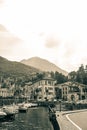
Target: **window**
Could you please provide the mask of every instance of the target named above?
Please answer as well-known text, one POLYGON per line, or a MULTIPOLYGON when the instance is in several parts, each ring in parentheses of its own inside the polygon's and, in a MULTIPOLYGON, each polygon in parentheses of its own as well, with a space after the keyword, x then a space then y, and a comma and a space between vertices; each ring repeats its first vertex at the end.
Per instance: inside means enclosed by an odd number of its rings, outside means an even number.
POLYGON ((53 90, 53 88, 51 87, 47 88, 50 90, 53 90))
POLYGON ((47 85, 47 81, 45 81, 45 85, 47 85))
POLYGON ((49 95, 53 95, 53 92, 49 92, 49 95))
POLYGON ((51 81, 47 81, 49 82, 47 83, 51 85, 51 81))
POLYGON ((64 89, 67 91, 67 88, 64 89))

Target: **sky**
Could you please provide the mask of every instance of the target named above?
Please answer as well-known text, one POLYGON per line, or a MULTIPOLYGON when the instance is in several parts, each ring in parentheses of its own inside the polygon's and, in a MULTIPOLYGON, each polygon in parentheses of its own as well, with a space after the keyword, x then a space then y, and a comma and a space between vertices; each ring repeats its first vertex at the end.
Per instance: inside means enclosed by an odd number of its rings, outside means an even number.
POLYGON ((74 70, 77 70, 80 65, 82 64, 86 65, 87 63, 87 55, 86 51, 87 45, 87 1, 85 0, 0 0, 0 56, 2 56, 10 60, 15 61, 19 61, 23 59, 29 59, 29 58, 37 56, 48 60, 64 70, 70 72, 74 70))

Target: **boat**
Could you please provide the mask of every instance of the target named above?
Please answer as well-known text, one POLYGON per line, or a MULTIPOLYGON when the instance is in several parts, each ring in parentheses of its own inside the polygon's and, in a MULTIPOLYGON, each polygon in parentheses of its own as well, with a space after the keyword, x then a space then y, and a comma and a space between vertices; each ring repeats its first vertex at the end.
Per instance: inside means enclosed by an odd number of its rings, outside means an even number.
POLYGON ((10 105, 11 106, 3 106, 2 108, 3 112, 7 113, 6 114, 5 118, 6 120, 10 119, 12 119, 10 120, 15 119, 16 110, 14 106, 10 105))
POLYGON ((36 103, 30 103, 31 107, 37 107, 39 105, 36 103))
POLYGON ((4 119, 7 114, 1 110, 0 111, 0 120, 4 119))
POLYGON ((18 105, 19 107, 24 106, 28 108, 29 108, 31 107, 31 103, 27 102, 22 102, 24 103, 19 103, 18 105))
POLYGON ((3 106, 2 108, 4 113, 5 112, 7 114, 15 114, 16 110, 16 108, 15 107, 11 105, 12 106, 3 106))
POLYGON ((27 112, 28 108, 29 107, 25 106, 25 104, 21 104, 23 105, 19 106, 19 112, 27 112))
POLYGON ((11 105, 13 106, 15 114, 16 113, 18 113, 19 108, 20 107, 16 104, 11 105))
POLYGON ((24 106, 28 108, 32 107, 31 106, 31 103, 24 103, 24 106))

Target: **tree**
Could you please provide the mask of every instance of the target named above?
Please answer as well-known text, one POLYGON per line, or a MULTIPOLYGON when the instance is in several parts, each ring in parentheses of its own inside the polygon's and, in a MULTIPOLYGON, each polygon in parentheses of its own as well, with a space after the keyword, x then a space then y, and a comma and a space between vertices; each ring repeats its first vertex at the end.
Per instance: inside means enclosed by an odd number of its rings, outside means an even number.
POLYGON ((55 74, 52 70, 51 73, 50 73, 52 78, 54 79, 55 78, 55 74))
POLYGON ((76 77, 77 73, 75 71, 71 71, 73 72, 70 72, 68 77, 70 81, 71 80, 72 81, 76 81, 76 77))
POLYGON ((63 83, 67 81, 68 79, 69 78, 60 73, 56 71, 55 74, 55 80, 57 80, 57 84, 63 83))
POLYGON ((87 85, 87 64, 84 68, 83 63, 78 69, 75 73, 75 71, 73 71, 69 73, 69 79, 70 81, 74 81, 87 85))
POLYGON ((41 79, 40 80, 44 77, 44 73, 37 73, 37 79, 41 79))

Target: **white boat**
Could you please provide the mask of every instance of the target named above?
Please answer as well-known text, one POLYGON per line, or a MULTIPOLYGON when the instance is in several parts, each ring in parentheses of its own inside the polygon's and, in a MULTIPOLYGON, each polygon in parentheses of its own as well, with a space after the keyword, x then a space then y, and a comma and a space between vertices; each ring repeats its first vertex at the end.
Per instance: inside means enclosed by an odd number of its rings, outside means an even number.
POLYGON ((11 105, 12 106, 3 106, 2 108, 3 112, 4 112, 8 115, 17 113, 16 112, 16 108, 15 107, 11 105))
POLYGON ((19 107, 24 106, 28 108, 31 107, 31 103, 25 102, 21 103, 18 104, 19 107))
POLYGON ((3 119, 7 114, 1 110, 0 111, 0 119, 3 119))
POLYGON ((2 108, 3 112, 5 112, 6 113, 5 120, 14 120, 15 118, 16 110, 14 106, 12 105, 8 106, 3 106, 2 108))
POLYGON ((36 103, 30 103, 31 107, 37 107, 39 105, 36 103))
POLYGON ((27 112, 28 108, 28 106, 27 108, 24 104, 20 106, 19 107, 19 112, 27 112))
POLYGON ((32 107, 31 106, 31 103, 24 103, 24 106, 28 108, 32 107))
POLYGON ((16 113, 18 113, 19 107, 19 106, 15 104, 12 105, 14 109, 15 114, 16 113))

